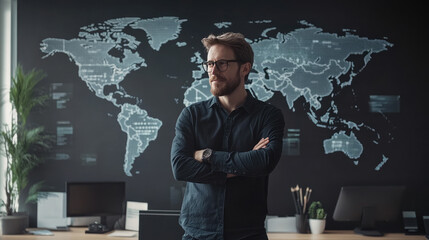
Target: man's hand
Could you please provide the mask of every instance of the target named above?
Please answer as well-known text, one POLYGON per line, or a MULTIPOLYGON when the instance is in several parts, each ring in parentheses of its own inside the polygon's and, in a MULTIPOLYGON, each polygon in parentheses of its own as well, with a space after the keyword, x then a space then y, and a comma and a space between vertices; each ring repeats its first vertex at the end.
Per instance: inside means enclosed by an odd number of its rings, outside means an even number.
MULTIPOLYGON (((262 148, 266 148, 266 147, 269 142, 269 138, 267 136, 266 138, 262 138, 254 147, 252 150, 257 150, 262 148)), ((233 174, 228 173, 227 176, 227 178, 231 178, 236 176, 237 175, 233 174)))
POLYGON ((203 150, 199 150, 195 151, 194 156, 194 157, 197 161, 202 162, 203 153, 205 149, 201 149, 203 150))
POLYGON ((267 137, 266 138, 262 138, 254 147, 253 150, 257 150, 262 148, 266 148, 266 147, 269 142, 269 138, 267 137))

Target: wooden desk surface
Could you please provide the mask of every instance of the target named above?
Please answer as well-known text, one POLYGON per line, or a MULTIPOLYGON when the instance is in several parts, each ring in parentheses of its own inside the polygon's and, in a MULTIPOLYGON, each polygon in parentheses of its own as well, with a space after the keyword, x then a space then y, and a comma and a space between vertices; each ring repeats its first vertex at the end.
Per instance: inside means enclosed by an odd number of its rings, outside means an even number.
POLYGON ((21 235, 6 235, 0 236, 0 240, 20 240, 31 239, 42 240, 40 239, 47 240, 83 240, 87 239, 94 240, 123 240, 127 239, 128 240, 138 240, 138 233, 136 237, 111 237, 107 235, 113 232, 110 232, 102 234, 86 234, 85 231, 89 228, 85 227, 73 227, 68 231, 51 231, 54 235, 47 236, 43 235, 33 235, 29 234, 21 235))
POLYGON ((390 233, 386 234, 382 237, 372 237, 364 236, 356 234, 352 231, 335 231, 329 230, 321 234, 309 234, 287 233, 269 233, 268 236, 270 240, 375 240, 379 239, 388 240, 426 240, 425 235, 406 235, 402 233, 390 233))
MULTIPOLYGON (((381 238, 375 237, 369 237, 355 234, 351 231, 326 231, 322 234, 315 235, 311 234, 285 233, 269 233, 268 235, 270 240, 363 240, 373 240, 377 239, 390 240, 426 240, 425 236, 421 235, 407 235, 399 233, 387 234, 381 238)), ((52 236, 30 235, 6 235, 0 236, 0 240, 17 240, 34 239, 41 240, 39 239, 48 240, 82 240, 86 239, 95 240, 119 240, 119 239, 123 240, 127 239, 132 240, 137 240, 139 236, 133 237, 112 237, 106 236, 110 233, 100 234, 85 234, 86 228, 70 228, 70 231, 51 231, 55 234, 52 236)))

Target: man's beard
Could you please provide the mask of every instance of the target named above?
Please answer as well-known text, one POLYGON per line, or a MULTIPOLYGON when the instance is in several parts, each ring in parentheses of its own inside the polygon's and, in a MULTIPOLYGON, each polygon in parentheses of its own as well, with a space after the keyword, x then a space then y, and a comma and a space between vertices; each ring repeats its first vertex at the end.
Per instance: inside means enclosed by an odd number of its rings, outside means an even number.
POLYGON ((213 95, 218 97, 221 96, 225 96, 231 94, 240 84, 240 80, 239 73, 237 70, 237 73, 235 77, 229 81, 226 79, 222 77, 218 77, 213 75, 211 78, 216 78, 219 82, 219 83, 223 84, 222 86, 214 87, 211 84, 211 88, 210 90, 213 95))

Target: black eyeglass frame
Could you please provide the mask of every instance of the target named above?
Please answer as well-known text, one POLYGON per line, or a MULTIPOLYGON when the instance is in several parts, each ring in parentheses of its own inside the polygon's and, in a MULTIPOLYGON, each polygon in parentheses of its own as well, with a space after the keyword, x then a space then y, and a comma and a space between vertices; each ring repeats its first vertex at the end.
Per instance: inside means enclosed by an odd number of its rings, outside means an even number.
POLYGON ((221 60, 213 61, 206 61, 202 62, 202 66, 205 71, 208 72, 209 68, 208 63, 213 63, 214 66, 216 66, 217 70, 221 72, 224 72, 228 70, 229 63, 232 62, 244 63, 243 61, 239 60, 229 60, 219 59, 221 60), (217 63, 219 62, 226 62, 226 68, 223 70, 222 71, 217 63))

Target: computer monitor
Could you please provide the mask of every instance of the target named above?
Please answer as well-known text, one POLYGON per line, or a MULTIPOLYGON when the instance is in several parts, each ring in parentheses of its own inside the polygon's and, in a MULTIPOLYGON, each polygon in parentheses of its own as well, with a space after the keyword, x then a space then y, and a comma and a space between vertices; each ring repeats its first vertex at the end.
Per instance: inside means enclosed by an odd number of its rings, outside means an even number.
POLYGON ((152 240, 157 239, 164 240, 173 240, 182 239, 184 232, 183 228, 179 225, 180 210, 139 210, 139 240, 152 240))
POLYGON ((341 189, 333 215, 333 219, 337 221, 353 221, 360 222, 360 226, 354 229, 355 233, 370 236, 383 236, 384 234, 377 228, 376 223, 379 222, 393 222, 398 220, 401 216, 402 204, 405 190, 405 186, 344 186, 341 189))
MULTIPOLYGON (((97 216, 101 216, 101 224, 106 227, 107 227, 106 217, 111 216, 119 216, 124 214, 125 206, 125 182, 66 182, 66 213, 67 217, 74 217, 97 216)), ((104 231, 105 232, 111 229, 105 228, 104 231)))

